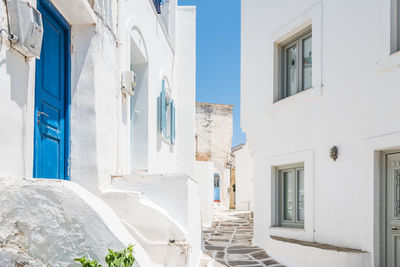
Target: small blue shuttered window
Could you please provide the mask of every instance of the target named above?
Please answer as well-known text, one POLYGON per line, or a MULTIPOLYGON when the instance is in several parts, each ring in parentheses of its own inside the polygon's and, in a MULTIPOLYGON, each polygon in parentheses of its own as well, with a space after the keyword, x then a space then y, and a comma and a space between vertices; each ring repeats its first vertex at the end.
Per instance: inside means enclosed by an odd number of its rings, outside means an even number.
POLYGON ((158 14, 161 14, 161 6, 165 4, 165 0, 153 0, 154 5, 158 14))
POLYGON ((159 105, 158 109, 159 111, 159 131, 162 136, 168 140, 171 144, 175 144, 175 118, 176 114, 175 109, 175 104, 173 99, 168 97, 166 93, 166 89, 165 78, 162 81, 162 90, 158 101, 159 105))

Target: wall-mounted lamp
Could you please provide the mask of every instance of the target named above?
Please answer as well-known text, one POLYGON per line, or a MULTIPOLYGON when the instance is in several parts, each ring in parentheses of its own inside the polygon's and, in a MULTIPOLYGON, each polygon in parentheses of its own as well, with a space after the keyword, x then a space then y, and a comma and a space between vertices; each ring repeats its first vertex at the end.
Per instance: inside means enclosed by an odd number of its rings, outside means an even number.
POLYGON ((233 163, 230 161, 229 160, 226 164, 226 168, 229 169, 231 169, 233 167, 233 163))
POLYGON ((330 158, 332 158, 335 162, 338 157, 338 148, 336 146, 332 146, 334 147, 330 148, 330 158))

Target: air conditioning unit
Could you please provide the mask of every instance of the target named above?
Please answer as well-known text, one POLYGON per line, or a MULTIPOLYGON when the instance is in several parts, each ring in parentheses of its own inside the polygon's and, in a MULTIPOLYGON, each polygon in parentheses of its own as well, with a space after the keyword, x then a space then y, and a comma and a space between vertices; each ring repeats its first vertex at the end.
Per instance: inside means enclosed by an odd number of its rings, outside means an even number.
POLYGON ((14 48, 27 57, 33 57, 40 58, 40 55, 44 29, 43 31, 42 17, 39 11, 30 5, 27 1, 23 0, 8 0, 7 5, 9 20, 9 24, 10 29, 9 38, 14 48))
POLYGON ((131 96, 135 95, 134 94, 135 89, 136 85, 136 74, 132 71, 124 71, 121 76, 122 92, 127 94, 131 96))

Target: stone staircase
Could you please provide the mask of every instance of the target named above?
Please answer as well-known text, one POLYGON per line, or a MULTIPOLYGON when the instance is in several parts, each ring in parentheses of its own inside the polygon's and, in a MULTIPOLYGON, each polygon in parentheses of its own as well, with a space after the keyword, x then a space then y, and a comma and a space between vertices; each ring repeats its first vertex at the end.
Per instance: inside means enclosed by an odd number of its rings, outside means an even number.
POLYGON ((189 259, 191 252, 191 247, 188 241, 188 234, 184 227, 175 218, 182 218, 168 207, 175 207, 179 210, 178 204, 175 199, 171 199, 158 195, 153 195, 157 192, 161 193, 166 190, 158 187, 164 184, 159 179, 164 179, 167 183, 164 185, 171 187, 176 180, 170 177, 150 176, 126 176, 114 178, 110 190, 104 192, 102 197, 106 203, 112 207, 116 214, 120 217, 123 224, 128 231, 140 244, 146 251, 156 266, 171 267, 189 267, 189 259), (165 203, 160 203, 162 200, 166 202, 171 202, 169 205, 165 203))

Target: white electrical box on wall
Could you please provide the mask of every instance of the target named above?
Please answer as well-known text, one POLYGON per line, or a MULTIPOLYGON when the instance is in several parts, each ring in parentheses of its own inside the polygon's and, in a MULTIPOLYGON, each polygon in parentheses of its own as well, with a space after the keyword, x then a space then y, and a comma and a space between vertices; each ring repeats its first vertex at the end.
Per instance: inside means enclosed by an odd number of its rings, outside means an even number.
POLYGON ((7 0, 7 6, 9 19, 10 29, 10 40, 13 47, 27 57, 33 57, 40 58, 40 54, 41 50, 43 35, 43 27, 42 18, 40 12, 29 4, 26 0, 7 0))
POLYGON ((134 95, 134 91, 136 86, 136 74, 132 71, 124 71, 121 76, 122 90, 123 92, 132 96, 134 95))

